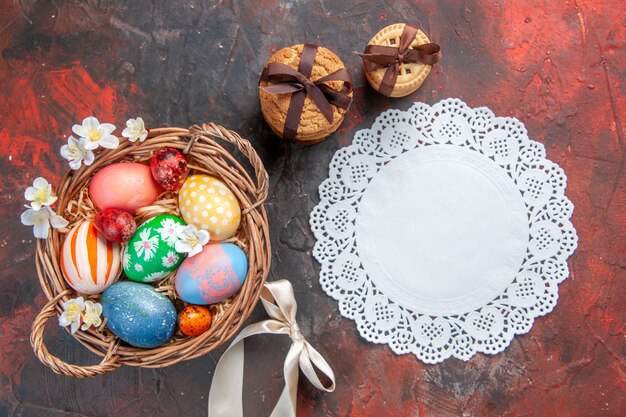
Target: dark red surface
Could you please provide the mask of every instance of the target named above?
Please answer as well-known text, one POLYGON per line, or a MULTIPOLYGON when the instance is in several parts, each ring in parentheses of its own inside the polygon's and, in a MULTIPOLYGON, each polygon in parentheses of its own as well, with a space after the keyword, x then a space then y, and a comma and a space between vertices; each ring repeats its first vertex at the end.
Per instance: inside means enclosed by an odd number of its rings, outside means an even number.
MULTIPOLYGON (((277 1, 189 1, 41 2, 0 0, 0 169, 3 174, 0 184, 0 416, 206 416, 207 393, 215 365, 223 349, 198 359, 160 370, 121 369, 110 375, 85 381, 55 375, 36 360, 28 343, 30 324, 45 301, 35 276, 33 231, 19 224, 23 190, 39 174, 56 183, 67 165, 58 152, 73 124, 91 114, 116 124, 119 135, 127 118, 142 115, 148 127, 216 121, 252 139, 271 175, 271 196, 268 203, 273 251, 272 277, 292 280, 299 303, 299 324, 308 340, 322 352, 336 371, 337 391, 323 395, 303 381, 300 385, 299 416, 626 416, 626 345, 624 321, 626 314, 626 174, 624 170, 624 121, 626 117, 626 5, 622 0, 497 2, 484 0, 454 1, 304 1, 284 3, 277 1), (359 337, 352 321, 340 317, 337 304, 323 293, 317 281, 319 268, 310 255, 314 240, 307 221, 334 150, 349 143, 356 129, 370 125, 378 113, 390 107, 407 109, 413 101, 435 102, 445 97, 459 97, 472 106, 488 106, 498 115, 517 117, 525 123, 531 137, 545 144, 549 158, 563 167, 568 176, 567 194, 575 205, 573 220, 579 234, 579 248, 570 261, 571 277, 560 285, 560 299, 553 313, 536 321, 530 333, 516 338, 504 353, 494 356, 477 355, 467 363, 452 359, 430 367, 409 356, 395 356, 388 347, 369 344, 359 337), (307 41, 329 46, 340 55, 355 79, 355 102, 339 132, 322 144, 303 149, 280 142, 262 121, 255 85, 266 58, 280 47, 307 41), (444 57, 418 92, 405 99, 387 100, 371 90, 362 76, 358 57, 354 55, 383 26, 399 21, 415 23, 442 47, 444 57)), ((288 342, 277 337, 259 337, 247 343, 245 415, 266 416, 282 390, 282 362, 288 342)), ((46 340, 52 352, 71 362, 89 364, 98 360, 51 322, 46 340)), ((252 320, 264 317, 258 309, 252 320)))

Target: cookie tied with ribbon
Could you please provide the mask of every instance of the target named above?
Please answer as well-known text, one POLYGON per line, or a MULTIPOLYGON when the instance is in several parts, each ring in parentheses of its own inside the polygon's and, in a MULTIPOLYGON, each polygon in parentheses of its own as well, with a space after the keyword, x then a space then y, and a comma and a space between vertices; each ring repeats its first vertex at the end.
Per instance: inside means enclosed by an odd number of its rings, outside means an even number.
POLYGON ((421 85, 430 71, 433 64, 438 63, 442 56, 439 45, 430 42, 427 36, 420 30, 410 25, 404 24, 394 24, 384 28, 374 36, 363 52, 358 54, 362 58, 367 80, 372 87, 382 94, 389 97, 403 97, 417 90, 421 85))
POLYGON ((352 101, 352 80, 342 61, 332 52, 326 48, 310 44, 300 44, 279 50, 268 61, 263 71, 259 82, 261 107, 265 119, 276 134, 281 137, 296 142, 309 144, 318 143, 336 130, 341 123, 352 101))

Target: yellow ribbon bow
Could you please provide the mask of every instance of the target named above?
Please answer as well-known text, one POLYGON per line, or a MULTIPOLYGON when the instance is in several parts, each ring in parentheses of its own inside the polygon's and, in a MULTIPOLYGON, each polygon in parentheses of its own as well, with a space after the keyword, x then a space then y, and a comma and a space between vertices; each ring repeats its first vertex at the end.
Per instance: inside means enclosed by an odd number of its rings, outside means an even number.
POLYGON ((331 393, 335 388, 334 373, 324 358, 303 337, 295 320, 297 308, 292 286, 288 280, 281 280, 265 284, 261 294, 261 301, 271 319, 250 325, 243 329, 234 340, 218 362, 211 386, 208 402, 208 417, 243 417, 242 395, 244 367, 244 339, 255 334, 287 334, 293 340, 284 364, 284 372, 285 386, 277 403, 270 417, 296 417, 297 388, 300 368, 309 381, 318 389, 331 393), (325 386, 318 377, 315 367, 331 381, 330 386, 325 386))

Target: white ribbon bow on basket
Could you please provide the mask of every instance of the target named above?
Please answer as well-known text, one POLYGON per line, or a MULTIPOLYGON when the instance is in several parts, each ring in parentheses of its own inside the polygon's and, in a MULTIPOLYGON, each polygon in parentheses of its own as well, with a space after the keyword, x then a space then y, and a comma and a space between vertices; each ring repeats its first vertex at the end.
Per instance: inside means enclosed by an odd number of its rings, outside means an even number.
POLYGON ((323 357, 304 339, 295 320, 297 308, 292 286, 286 279, 267 283, 261 293, 261 301, 271 319, 250 325, 243 329, 234 340, 218 362, 211 386, 208 403, 208 417, 243 417, 242 395, 244 366, 244 339, 250 336, 260 334, 287 334, 293 340, 284 364, 285 387, 270 417, 296 417, 297 388, 300 368, 309 381, 318 389, 331 393, 335 388, 335 380, 333 371, 323 357), (318 377, 315 367, 331 381, 330 386, 325 386, 318 377))

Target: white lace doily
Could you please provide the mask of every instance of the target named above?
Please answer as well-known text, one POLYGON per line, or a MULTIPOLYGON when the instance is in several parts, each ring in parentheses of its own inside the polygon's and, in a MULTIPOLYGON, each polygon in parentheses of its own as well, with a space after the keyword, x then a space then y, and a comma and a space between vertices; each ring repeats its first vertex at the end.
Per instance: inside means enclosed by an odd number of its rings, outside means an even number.
POLYGON ((552 310, 558 298, 558 284, 568 277, 567 259, 577 246, 577 235, 570 221, 574 205, 565 197, 566 177, 560 166, 546 159, 543 145, 528 138, 525 127, 517 119, 497 117, 487 108, 470 108, 460 100, 448 99, 431 106, 416 102, 408 111, 389 110, 379 116, 371 128, 358 131, 351 145, 336 152, 330 165, 329 177, 319 186, 321 201, 311 214, 310 223, 317 240, 312 253, 321 264, 320 282, 325 291, 339 302, 341 315, 355 320, 362 336, 371 342, 388 344, 397 354, 412 353, 425 363, 437 363, 451 356, 466 360, 477 352, 495 354, 507 347, 514 335, 529 332, 535 318, 552 310))

